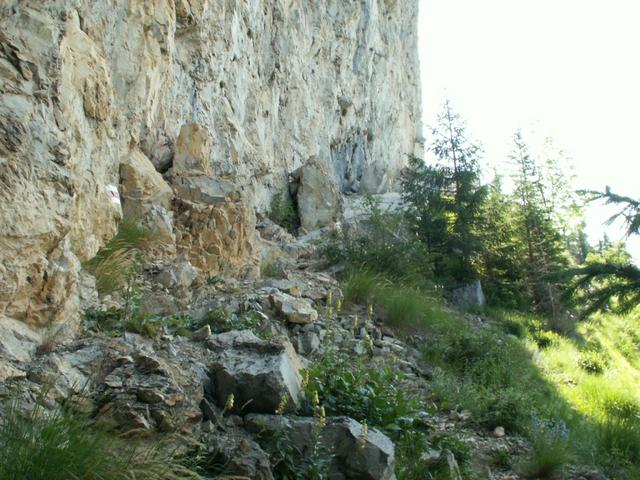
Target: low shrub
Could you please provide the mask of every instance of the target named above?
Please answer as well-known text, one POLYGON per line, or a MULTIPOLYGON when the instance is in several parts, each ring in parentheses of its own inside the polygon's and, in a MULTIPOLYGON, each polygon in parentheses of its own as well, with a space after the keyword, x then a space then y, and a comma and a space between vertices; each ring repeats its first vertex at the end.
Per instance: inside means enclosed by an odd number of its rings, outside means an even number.
POLYGON ((384 212, 373 199, 369 198, 366 207, 368 214, 366 220, 355 226, 333 234, 332 238, 324 245, 324 254, 329 264, 343 263, 347 272, 367 272, 380 275, 393 280, 422 287, 431 287, 433 283, 433 264, 425 246, 408 229, 403 220, 403 215, 398 212, 384 212))
POLYGON ((606 360, 598 352, 592 351, 584 351, 581 352, 578 360, 578 364, 580 368, 589 373, 594 374, 603 374, 606 364, 606 360))
POLYGON ((120 224, 117 233, 104 247, 100 249, 94 257, 83 265, 96 279, 96 287, 101 294, 105 294, 124 289, 129 285, 131 278, 136 275, 141 263, 143 253, 152 241, 152 233, 131 221, 125 221, 120 224))
POLYGON ((243 314, 232 313, 227 308, 219 308, 209 311, 205 317, 194 325, 194 328, 200 328, 206 325, 209 325, 213 333, 221 333, 233 330, 243 330, 248 329, 257 332, 261 324, 261 319, 258 312, 250 311, 243 314))
POLYGON ((532 456, 525 466, 524 471, 525 475, 529 478, 548 478, 558 472, 571 458, 569 451, 569 431, 563 420, 556 420, 552 421, 541 418, 534 412, 531 413, 531 425, 529 434, 529 438, 533 451, 532 456))
POLYGON ((349 416, 361 422, 366 421, 369 425, 381 428, 392 428, 400 418, 409 416, 415 412, 418 406, 416 400, 408 396, 402 385, 404 374, 391 368, 371 367, 364 358, 350 359, 344 354, 324 356, 308 369, 309 379, 305 389, 308 398, 312 398, 313 392, 317 392, 321 404, 325 406, 328 414, 349 416))
POLYGON ((300 222, 297 210, 294 202, 288 194, 285 195, 277 194, 273 196, 270 207, 269 217, 273 222, 287 230, 290 233, 295 234, 300 222))

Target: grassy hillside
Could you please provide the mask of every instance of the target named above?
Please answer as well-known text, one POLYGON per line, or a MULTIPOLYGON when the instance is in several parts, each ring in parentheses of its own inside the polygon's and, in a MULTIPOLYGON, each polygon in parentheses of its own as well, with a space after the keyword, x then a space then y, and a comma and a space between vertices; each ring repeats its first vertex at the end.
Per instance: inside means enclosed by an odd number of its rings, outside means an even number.
POLYGON ((561 335, 549 330, 544 317, 503 310, 488 310, 469 316, 445 308, 434 293, 386 281, 381 277, 361 273, 350 276, 345 283, 346 301, 373 305, 387 324, 424 337, 423 348, 424 358, 435 368, 431 394, 441 409, 468 410, 478 428, 491 430, 500 425, 509 433, 526 437, 533 448, 527 459, 513 459, 511 467, 530 477, 548 477, 560 475, 567 464, 597 467, 614 479, 640 479, 640 320, 636 314, 626 317, 607 316, 576 324, 575 333, 561 335))

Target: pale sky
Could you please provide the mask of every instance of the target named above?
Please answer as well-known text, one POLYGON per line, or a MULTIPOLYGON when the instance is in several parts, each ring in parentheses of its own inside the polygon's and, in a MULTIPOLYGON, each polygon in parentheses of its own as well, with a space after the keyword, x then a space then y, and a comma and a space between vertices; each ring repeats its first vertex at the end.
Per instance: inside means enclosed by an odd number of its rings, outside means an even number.
MULTIPOLYGON (((636 198, 640 196, 640 10, 640 0, 420 0, 420 51, 422 75, 423 115, 425 123, 432 123, 444 99, 450 98, 456 111, 466 119, 471 135, 483 144, 486 160, 495 163, 506 158, 513 132, 519 127, 533 139, 549 136, 569 154, 577 175, 577 187, 601 190, 608 184, 617 192, 636 198)), ((606 214, 600 209, 589 209, 588 216, 590 240, 596 241, 601 233, 600 223, 606 214)), ((627 244, 636 259, 640 259, 640 238, 627 244)), ((613 241, 621 238, 619 229, 609 229, 613 241)))

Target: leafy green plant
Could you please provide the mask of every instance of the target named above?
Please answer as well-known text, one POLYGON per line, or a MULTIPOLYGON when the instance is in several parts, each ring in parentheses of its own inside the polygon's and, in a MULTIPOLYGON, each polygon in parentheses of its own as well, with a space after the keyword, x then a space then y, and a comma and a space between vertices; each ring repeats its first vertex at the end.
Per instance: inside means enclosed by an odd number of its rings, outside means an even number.
POLYGON ((512 459, 508 449, 504 448, 500 448, 495 451, 493 456, 492 461, 493 466, 500 468, 510 468, 512 463, 512 459))
POLYGON ((217 308, 208 312, 204 319, 196 323, 195 328, 200 328, 205 325, 209 325, 213 333, 220 333, 232 330, 241 330, 248 329, 258 331, 261 324, 261 319, 258 313, 254 311, 250 311, 243 314, 232 313, 227 308, 217 308))
POLYGON ((606 365, 606 361, 598 352, 592 351, 585 351, 581 353, 578 361, 578 365, 584 370, 589 373, 596 374, 602 374, 606 365))
POLYGON ((408 396, 402 385, 404 374, 387 367, 372 367, 362 358, 355 360, 348 358, 343 354, 332 356, 326 356, 309 368, 309 381, 305 389, 309 398, 312 392, 317 392, 321 402, 330 414, 349 416, 359 421, 366 421, 369 425, 384 428, 394 428, 400 418, 409 416, 414 413, 418 405, 416 400, 408 396))
POLYGON ((294 200, 287 195, 277 194, 273 196, 270 207, 269 218, 275 223, 286 229, 290 233, 295 234, 300 222, 298 214, 294 200))
POLYGON ((532 457, 525 466, 525 474, 530 478, 547 478, 559 471, 571 458, 569 451, 569 431, 564 421, 560 420, 551 421, 538 417, 536 413, 532 411, 531 418, 531 427, 529 438, 533 451, 532 457))
POLYGON ((421 459, 422 454, 430 448, 429 435, 425 432, 417 431, 414 429, 404 429, 394 440, 396 447, 397 462, 396 473, 398 480, 412 480, 420 478, 429 478, 428 476, 432 470, 432 466, 421 459))
POLYGON ((290 426, 282 430, 269 431, 263 430, 258 437, 259 444, 268 452, 272 468, 272 472, 277 479, 290 480, 324 480, 329 479, 329 468, 333 458, 333 452, 330 444, 324 441, 323 434, 324 430, 319 420, 311 429, 310 445, 301 445, 296 439, 293 431, 290 426))

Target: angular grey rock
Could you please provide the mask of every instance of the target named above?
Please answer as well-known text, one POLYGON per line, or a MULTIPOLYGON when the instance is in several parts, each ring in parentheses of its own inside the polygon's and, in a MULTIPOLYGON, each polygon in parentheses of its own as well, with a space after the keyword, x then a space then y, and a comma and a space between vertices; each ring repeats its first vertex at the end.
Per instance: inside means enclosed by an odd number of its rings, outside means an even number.
POLYGON ((211 327, 208 325, 204 325, 204 326, 197 330, 192 333, 191 338, 194 341, 203 341, 207 339, 212 333, 211 331, 211 327))
POLYGON ((272 294, 271 299, 272 303, 280 314, 288 321, 292 323, 305 324, 313 322, 318 319, 318 312, 312 307, 310 302, 304 299, 292 297, 292 296, 278 291, 278 292, 272 294))
POLYGON ((21 362, 25 362, 29 361, 36 351, 42 340, 40 335, 21 322, 7 318, 0 318, 0 355, 7 359, 21 362))
POLYGON ((199 275, 199 271, 187 260, 183 260, 174 264, 166 266, 160 273, 156 275, 156 279, 160 284, 169 289, 182 290, 188 289, 199 275))
POLYGON ((314 353, 319 349, 320 345, 320 339, 317 333, 311 331, 306 332, 302 332, 297 338, 297 350, 299 354, 304 355, 310 355, 314 353))
MULTIPOLYGON (((360 440, 363 435, 363 426, 355 420, 345 417, 329 417, 326 425, 321 431, 320 440, 326 452, 332 456, 330 468, 330 478, 335 479, 392 480, 396 478, 394 473, 395 457, 393 442, 385 435, 373 428, 368 429, 364 448, 360 448, 360 440)), ((303 454, 309 454, 313 447, 314 429, 318 428, 317 419, 306 417, 288 417, 272 415, 246 415, 245 420, 245 428, 255 433, 266 431, 289 435, 288 441, 302 450, 303 454)))
POLYGON ((103 426, 126 432, 135 431, 142 433, 155 430, 163 432, 184 431, 194 430, 202 417, 200 403, 203 397, 203 387, 197 373, 185 363, 170 363, 152 354, 139 354, 134 357, 134 364, 126 362, 116 366, 108 372, 99 388, 101 392, 97 420, 103 426))
POLYGON ((186 177, 176 176, 172 182, 176 195, 180 198, 191 202, 209 205, 214 205, 223 203, 230 198, 234 200, 239 200, 238 188, 232 183, 228 181, 215 179, 203 176, 186 177))
POLYGON ((298 212, 302 228, 308 231, 332 225, 339 219, 342 212, 342 199, 337 187, 334 175, 329 172, 324 164, 317 157, 311 157, 307 163, 290 174, 294 181, 298 212))
POLYGON ((274 413, 284 396, 288 398, 287 411, 293 410, 298 406, 301 393, 301 363, 290 342, 283 339, 274 339, 270 341, 262 341, 249 330, 228 332, 210 337, 204 344, 217 354, 211 365, 211 377, 214 383, 215 399, 219 406, 224 406, 230 395, 234 394, 234 411, 241 412, 274 413))
POLYGON ((235 475, 227 478, 248 478, 252 480, 273 480, 270 461, 268 456, 254 440, 245 432, 238 428, 227 428, 223 431, 214 431, 205 439, 209 453, 207 460, 211 465, 225 465, 225 472, 235 475))
POLYGON ((480 280, 475 280, 475 281, 456 289, 451 292, 451 302, 459 308, 465 309, 467 308, 482 307, 486 305, 486 300, 482 288, 480 280))

